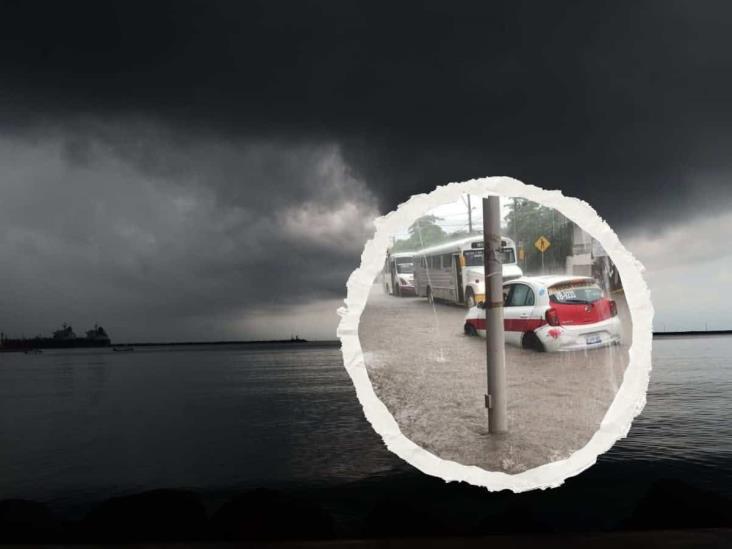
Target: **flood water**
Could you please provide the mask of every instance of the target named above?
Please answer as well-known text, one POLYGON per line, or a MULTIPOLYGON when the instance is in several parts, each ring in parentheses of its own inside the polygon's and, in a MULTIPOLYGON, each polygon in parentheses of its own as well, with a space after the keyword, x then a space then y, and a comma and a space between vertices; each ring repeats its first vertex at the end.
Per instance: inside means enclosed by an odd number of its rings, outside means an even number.
MULTIPOLYGON (((61 513, 81 513, 102 499, 156 488, 186 487, 205 495, 256 487, 295 488, 321 494, 348 487, 350 502, 388 493, 417 494, 425 502, 448 501, 458 488, 426 477, 389 453, 365 420, 337 348, 256 348, 237 346, 224 348, 202 347, 147 348, 128 353, 89 350, 45 352, 40 355, 0 354, 0 499, 23 498, 46 502, 61 513)), ((625 488, 646 485, 652 478, 681 478, 695 485, 732 498, 732 336, 654 339, 654 364, 647 406, 627 437, 602 458, 597 465, 546 496, 571 499, 573 491, 592 492, 600 505, 611 506, 627 500, 625 488)), ((470 502, 487 496, 484 490, 470 488, 470 502)), ((586 500, 576 497, 577 512, 587 513, 586 500)), ((600 521, 613 514, 606 509, 600 521)))
MULTIPOLYGON (((598 429, 621 384, 628 362, 629 343, 579 352, 540 352, 509 345, 505 346, 508 432, 500 436, 489 435, 485 405, 486 381, 486 343, 484 338, 466 336, 464 330, 465 308, 443 303, 430 304, 423 298, 396 298, 384 294, 380 286, 374 285, 359 323, 359 337, 366 367, 376 394, 394 417, 402 433, 409 439, 442 459, 513 474, 566 458, 587 444, 598 429)), ((630 334, 630 322, 628 318, 625 323, 630 334)))

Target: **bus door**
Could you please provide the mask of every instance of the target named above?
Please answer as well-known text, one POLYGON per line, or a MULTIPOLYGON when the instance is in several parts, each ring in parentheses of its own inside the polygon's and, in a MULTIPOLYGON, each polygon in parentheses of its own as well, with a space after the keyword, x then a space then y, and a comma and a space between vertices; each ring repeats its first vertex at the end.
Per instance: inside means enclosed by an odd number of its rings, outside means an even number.
POLYGON ((457 294, 457 303, 464 303, 464 293, 462 273, 462 264, 464 260, 461 254, 458 252, 457 254, 453 254, 453 262, 455 266, 455 271, 457 294))
POLYGON ((398 295, 399 291, 398 280, 396 272, 396 259, 390 259, 390 264, 391 286, 391 295, 398 295))

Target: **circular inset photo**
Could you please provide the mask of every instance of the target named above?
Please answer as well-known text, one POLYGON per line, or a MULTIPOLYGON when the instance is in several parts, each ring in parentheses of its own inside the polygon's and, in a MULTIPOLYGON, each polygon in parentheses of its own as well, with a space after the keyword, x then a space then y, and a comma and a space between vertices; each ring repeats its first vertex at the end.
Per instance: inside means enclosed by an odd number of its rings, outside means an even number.
POLYGON ((609 228, 586 203, 507 178, 490 178, 441 187, 429 195, 417 196, 377 222, 377 233, 365 248, 360 269, 353 273, 339 331, 345 360, 367 417, 391 450, 424 472, 450 480, 460 480, 494 489, 524 490, 557 485, 588 467, 629 430, 632 420, 644 406, 650 366, 652 308, 640 267, 609 228))

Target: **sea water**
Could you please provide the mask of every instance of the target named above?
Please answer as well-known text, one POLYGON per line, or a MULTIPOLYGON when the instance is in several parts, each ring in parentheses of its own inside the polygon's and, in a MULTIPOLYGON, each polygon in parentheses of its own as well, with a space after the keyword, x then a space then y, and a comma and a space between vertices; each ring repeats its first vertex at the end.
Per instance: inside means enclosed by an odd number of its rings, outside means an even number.
MULTIPOLYGON (((340 350, 334 347, 262 346, 147 347, 126 354, 102 350, 46 351, 41 355, 0 354, 0 499, 21 498, 45 502, 61 513, 81 513, 105 498, 159 488, 187 488, 202 494, 231 493, 256 487, 305 490, 315 494, 348 488, 350 496, 428 490, 429 497, 440 498, 447 485, 424 476, 388 452, 364 417, 348 375, 342 366, 340 350)), ((654 363, 647 405, 628 435, 587 472, 567 482, 567 486, 595 486, 605 499, 624 499, 620 491, 652 478, 683 478, 700 487, 732 497, 732 337, 658 338, 654 340, 654 363)), ((480 498, 485 491, 477 489, 469 497, 480 498)))

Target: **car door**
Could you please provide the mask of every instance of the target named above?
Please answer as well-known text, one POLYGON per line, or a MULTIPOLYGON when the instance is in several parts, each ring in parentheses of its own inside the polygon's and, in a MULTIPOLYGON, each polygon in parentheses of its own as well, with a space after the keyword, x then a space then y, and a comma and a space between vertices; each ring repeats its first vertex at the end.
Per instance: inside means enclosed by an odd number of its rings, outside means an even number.
POLYGON ((533 313, 535 302, 535 296, 533 290, 529 285, 522 283, 514 283, 510 285, 508 293, 505 294, 504 305, 504 329, 506 342, 512 345, 521 346, 524 333, 535 329, 535 319, 533 319, 533 313))

